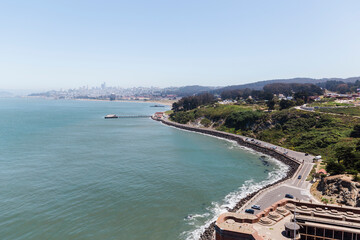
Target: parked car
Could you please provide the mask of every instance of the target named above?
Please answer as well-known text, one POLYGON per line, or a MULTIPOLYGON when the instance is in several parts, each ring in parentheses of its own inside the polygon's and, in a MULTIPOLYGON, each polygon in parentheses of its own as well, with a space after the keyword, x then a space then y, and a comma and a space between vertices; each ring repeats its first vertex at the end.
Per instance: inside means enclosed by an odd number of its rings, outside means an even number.
POLYGON ((247 209, 246 208, 245 213, 254 214, 255 211, 252 209, 247 209))
POLYGON ((285 194, 285 198, 288 198, 293 199, 295 197, 293 195, 289 194, 285 194))
POLYGON ((305 152, 305 156, 308 156, 310 154, 306 153, 305 152))
POLYGON ((251 208, 254 209, 261 210, 261 209, 260 205, 252 205, 251 208))
POLYGON ((298 179, 301 179, 302 177, 302 175, 300 175, 299 174, 298 179))

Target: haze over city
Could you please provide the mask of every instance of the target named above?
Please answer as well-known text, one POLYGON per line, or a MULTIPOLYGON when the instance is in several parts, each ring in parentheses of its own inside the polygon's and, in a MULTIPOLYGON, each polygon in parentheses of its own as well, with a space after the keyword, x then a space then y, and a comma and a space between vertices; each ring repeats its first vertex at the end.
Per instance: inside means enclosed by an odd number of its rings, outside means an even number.
POLYGON ((360 1, 224 1, 220 3, 216 1, 146 1, 61 1, 56 3, 47 1, 2 1, 0 9, 0 27, 2 35, 0 42, 1 60, 0 77, 0 89, 39 89, 44 90, 99 86, 104 81, 110 86, 131 87, 135 86, 160 87, 193 85, 220 86, 248 83, 261 80, 300 77, 322 78, 327 77, 350 77, 359 75, 360 34, 359 28, 353 26, 360 21, 360 1))

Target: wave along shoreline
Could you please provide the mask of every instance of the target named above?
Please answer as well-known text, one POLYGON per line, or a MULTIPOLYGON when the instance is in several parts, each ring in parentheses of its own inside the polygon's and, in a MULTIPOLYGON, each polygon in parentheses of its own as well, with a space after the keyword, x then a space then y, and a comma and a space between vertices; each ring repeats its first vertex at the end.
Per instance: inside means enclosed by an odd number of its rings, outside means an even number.
MULTIPOLYGON (((267 156, 267 160, 274 162, 277 166, 279 168, 275 170, 268 173, 268 175, 265 180, 258 182, 254 182, 252 178, 246 181, 236 190, 227 194, 221 202, 212 202, 212 205, 208 208, 206 213, 200 215, 196 214, 192 215, 193 217, 193 221, 188 221, 188 225, 197 225, 194 223, 198 218, 202 219, 206 218, 205 223, 199 226, 195 229, 190 231, 183 232, 181 235, 182 238, 189 240, 199 239, 204 231, 223 213, 228 212, 228 210, 234 208, 239 201, 244 198, 248 195, 258 191, 262 189, 268 185, 278 181, 285 177, 289 169, 288 166, 277 160, 271 157, 267 156)), ((244 148, 238 145, 242 150, 253 152, 251 153, 260 155, 260 154, 251 150, 252 149, 244 148)))
MULTIPOLYGON (((272 161, 278 165, 279 169, 268 173, 268 178, 258 183, 253 183, 252 179, 245 181, 245 183, 240 186, 237 191, 234 191, 225 196, 222 204, 215 202, 212 203, 212 207, 208 208, 209 212, 202 214, 195 214, 191 220, 198 218, 208 217, 204 224, 194 230, 185 232, 181 234, 186 240, 200 239, 201 240, 211 240, 213 235, 215 221, 220 214, 227 212, 235 212, 241 208, 245 204, 258 193, 263 190, 280 183, 292 177, 300 166, 300 164, 293 159, 285 155, 270 149, 244 141, 240 136, 235 136, 227 133, 209 129, 202 129, 176 123, 161 119, 151 118, 154 120, 159 121, 164 124, 179 129, 186 131, 199 133, 205 135, 229 141, 235 143, 239 147, 247 151, 253 152, 255 154, 264 154, 272 161)), ((195 223, 189 221, 189 225, 195 225, 195 223)))

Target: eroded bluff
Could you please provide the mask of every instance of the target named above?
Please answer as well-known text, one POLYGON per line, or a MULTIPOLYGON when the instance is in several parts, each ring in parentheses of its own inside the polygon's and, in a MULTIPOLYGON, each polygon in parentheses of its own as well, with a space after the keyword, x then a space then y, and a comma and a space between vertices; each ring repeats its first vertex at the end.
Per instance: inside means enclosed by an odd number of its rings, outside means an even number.
POLYGON ((360 184, 356 182, 351 181, 349 177, 342 175, 337 175, 335 176, 331 176, 323 178, 319 183, 317 187, 318 192, 319 190, 322 194, 330 198, 334 199, 337 203, 349 206, 358 207, 360 206, 360 184))

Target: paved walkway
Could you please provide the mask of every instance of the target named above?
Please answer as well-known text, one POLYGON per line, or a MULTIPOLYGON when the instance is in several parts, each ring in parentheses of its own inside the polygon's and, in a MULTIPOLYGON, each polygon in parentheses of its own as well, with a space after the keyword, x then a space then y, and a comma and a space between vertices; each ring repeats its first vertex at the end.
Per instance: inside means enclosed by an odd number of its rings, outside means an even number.
POLYGON ((323 114, 325 114, 337 116, 347 117, 360 118, 360 116, 356 116, 344 114, 333 113, 325 112, 317 111, 303 108, 302 106, 295 106, 294 108, 298 110, 306 111, 311 112, 323 114))

